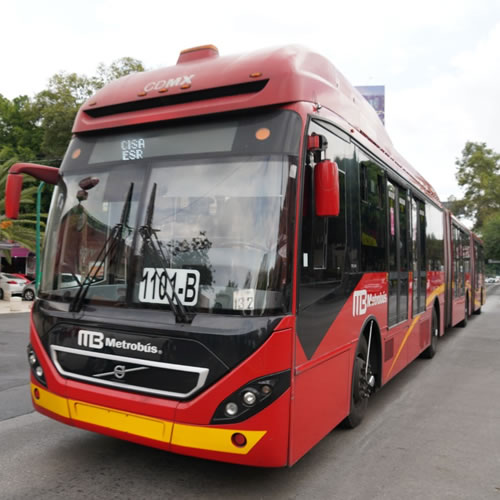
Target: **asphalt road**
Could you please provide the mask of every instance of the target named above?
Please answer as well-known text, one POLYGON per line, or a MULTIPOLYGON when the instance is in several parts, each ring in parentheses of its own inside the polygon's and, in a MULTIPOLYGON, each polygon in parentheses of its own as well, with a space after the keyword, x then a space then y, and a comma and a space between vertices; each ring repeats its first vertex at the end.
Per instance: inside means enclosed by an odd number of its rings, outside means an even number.
POLYGON ((131 499, 144 498, 181 499, 260 498, 291 499, 500 499, 500 284, 488 288, 488 300, 481 315, 472 317, 466 329, 453 328, 440 340, 436 357, 432 360, 416 360, 370 400, 369 412, 361 426, 351 431, 336 429, 291 469, 268 469, 248 468, 178 456, 65 426, 31 411, 27 387, 28 377, 25 356, 28 314, 0 315, 0 481, 0 499, 131 499))

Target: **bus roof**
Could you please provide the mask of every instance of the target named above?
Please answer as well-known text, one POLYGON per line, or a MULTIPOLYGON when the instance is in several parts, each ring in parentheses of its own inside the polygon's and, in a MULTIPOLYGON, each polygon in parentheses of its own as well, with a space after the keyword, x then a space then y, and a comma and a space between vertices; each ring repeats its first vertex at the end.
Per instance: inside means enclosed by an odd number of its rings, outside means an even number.
POLYGON ((182 51, 176 65, 152 71, 131 74, 110 83, 100 90, 82 106, 75 121, 73 132, 79 133, 102 129, 238 110, 303 101, 321 105, 339 116, 353 132, 357 131, 370 141, 389 161, 398 172, 440 205, 436 191, 394 148, 386 130, 372 107, 335 67, 326 58, 303 47, 295 45, 256 51, 248 54, 219 57, 217 48, 210 45, 182 51))

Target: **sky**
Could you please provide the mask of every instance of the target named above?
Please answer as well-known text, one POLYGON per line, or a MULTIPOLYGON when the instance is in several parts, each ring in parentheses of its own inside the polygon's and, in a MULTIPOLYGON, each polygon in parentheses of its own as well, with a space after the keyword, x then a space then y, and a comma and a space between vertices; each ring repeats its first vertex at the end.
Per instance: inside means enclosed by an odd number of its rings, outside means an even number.
POLYGON ((467 141, 483 142, 500 154, 500 0, 421 0, 411 3, 400 0, 356 1, 318 0, 311 2, 288 0, 227 1, 223 0, 162 2, 155 0, 88 0, 77 2, 70 0, 24 0, 20 2, 4 2, 0 2, 0 62, 0 94, 10 99, 20 95, 33 96, 46 87, 51 76, 62 71, 93 76, 99 63, 109 64, 122 57, 134 57, 151 69, 174 65, 181 50, 198 45, 215 44, 221 55, 249 52, 257 49, 292 44, 301 44, 327 57, 353 85, 385 85, 386 127, 395 147, 434 187, 444 202, 451 195, 460 198, 462 193, 455 179, 456 161, 467 141))

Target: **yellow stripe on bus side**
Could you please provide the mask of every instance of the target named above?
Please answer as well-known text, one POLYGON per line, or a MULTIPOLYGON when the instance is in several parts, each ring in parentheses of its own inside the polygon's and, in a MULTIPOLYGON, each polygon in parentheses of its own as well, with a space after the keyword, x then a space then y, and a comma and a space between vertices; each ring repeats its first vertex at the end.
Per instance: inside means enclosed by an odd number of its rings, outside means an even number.
POLYGON ((435 298, 437 296, 441 295, 445 290, 445 286, 446 285, 442 284, 434 290, 427 298, 426 302, 426 306, 430 306, 429 305, 435 298))
POLYGON ((227 429, 180 424, 175 423, 172 438, 172 444, 185 447, 237 454, 247 454, 260 440, 266 433, 266 431, 249 431, 247 430, 241 431, 234 429, 227 429), (242 447, 237 447, 232 443, 231 438, 234 433, 240 433, 244 435, 247 441, 246 445, 242 447))
POLYGON ((387 377, 389 377, 401 353, 403 348, 407 341, 415 326, 422 315, 423 314, 420 314, 414 318, 404 338, 395 357, 387 375, 387 377))
MULTIPOLYGON (((389 377, 403 349, 408 339, 417 323, 422 315, 422 313, 414 318, 403 340, 395 357, 387 375, 389 377)), ((433 292, 428 295, 426 302, 426 308, 430 305, 436 297, 443 293, 445 289, 445 285, 441 284, 440 286, 436 288, 433 292)))

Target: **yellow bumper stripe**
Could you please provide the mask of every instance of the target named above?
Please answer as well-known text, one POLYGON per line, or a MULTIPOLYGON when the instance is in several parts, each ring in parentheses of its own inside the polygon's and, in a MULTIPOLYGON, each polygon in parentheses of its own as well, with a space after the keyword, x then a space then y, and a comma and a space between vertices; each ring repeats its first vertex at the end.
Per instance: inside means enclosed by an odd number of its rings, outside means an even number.
POLYGON ((35 401, 37 405, 42 407, 58 415, 62 416, 66 418, 70 418, 68 403, 66 399, 56 395, 33 384, 31 384, 31 390, 33 401, 35 401), (38 398, 36 397, 35 392, 35 388, 38 392, 38 398))
POLYGON ((184 447, 236 454, 247 454, 260 441, 267 431, 229 429, 207 426, 187 425, 121 411, 64 398, 32 384, 31 391, 36 404, 55 414, 78 421, 122 432, 140 437, 184 447), (240 433, 244 435, 247 441, 246 446, 238 447, 232 444, 231 438, 234 433, 240 433), (39 397, 35 397, 34 392, 37 388, 39 397))
POLYGON ((69 403, 71 418, 83 422, 96 425, 149 439, 169 443, 170 439, 172 427, 172 422, 136 415, 79 402, 70 400, 69 403))
POLYGON ((187 447, 221 452, 241 454, 247 454, 260 440, 266 433, 266 431, 240 431, 233 429, 227 429, 208 427, 204 427, 180 424, 174 424, 172 439, 172 444, 187 447), (246 445, 242 447, 237 447, 231 443, 231 436, 236 432, 241 432, 246 437, 247 441, 246 445))

